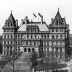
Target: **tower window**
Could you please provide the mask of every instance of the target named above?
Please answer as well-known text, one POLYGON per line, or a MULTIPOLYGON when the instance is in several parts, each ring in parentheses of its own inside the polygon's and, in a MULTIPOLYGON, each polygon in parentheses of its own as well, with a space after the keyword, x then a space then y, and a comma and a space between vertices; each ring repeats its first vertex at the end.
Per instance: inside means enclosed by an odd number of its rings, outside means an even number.
POLYGON ((9 26, 9 21, 8 23, 8 28, 9 26))

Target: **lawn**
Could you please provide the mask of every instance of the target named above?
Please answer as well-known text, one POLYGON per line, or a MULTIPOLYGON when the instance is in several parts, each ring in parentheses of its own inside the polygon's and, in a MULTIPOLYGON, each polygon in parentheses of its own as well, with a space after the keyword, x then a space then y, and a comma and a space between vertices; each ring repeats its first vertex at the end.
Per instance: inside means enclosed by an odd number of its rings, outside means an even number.
POLYGON ((39 63, 36 68, 37 71, 41 70, 39 71, 46 70, 53 70, 51 69, 55 70, 53 69, 59 69, 64 68, 68 65, 64 64, 61 64, 53 63, 39 63))

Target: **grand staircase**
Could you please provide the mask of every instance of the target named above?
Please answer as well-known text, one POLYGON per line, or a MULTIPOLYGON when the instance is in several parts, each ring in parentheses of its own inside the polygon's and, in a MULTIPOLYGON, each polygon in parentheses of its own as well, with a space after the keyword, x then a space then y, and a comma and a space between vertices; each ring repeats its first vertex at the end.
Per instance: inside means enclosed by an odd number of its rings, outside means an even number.
MULTIPOLYGON (((19 57, 16 61, 15 59, 14 66, 14 72, 25 72, 23 71, 27 72, 30 72, 30 66, 31 66, 29 62, 30 54, 31 53, 25 53, 23 52, 19 57)), ((4 68, 6 71, 6 67, 9 72, 13 72, 13 68, 11 64, 9 62, 7 65, 6 64, 4 68)))

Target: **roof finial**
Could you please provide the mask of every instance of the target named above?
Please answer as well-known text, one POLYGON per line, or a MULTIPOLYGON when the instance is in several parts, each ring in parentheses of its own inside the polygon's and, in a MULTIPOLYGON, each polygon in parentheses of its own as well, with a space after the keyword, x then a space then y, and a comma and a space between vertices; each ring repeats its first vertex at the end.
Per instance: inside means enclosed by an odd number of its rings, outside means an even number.
POLYGON ((58 13, 59 11, 59 6, 58 8, 58 13))
POLYGON ((11 13, 12 15, 12 11, 11 9, 11 13))

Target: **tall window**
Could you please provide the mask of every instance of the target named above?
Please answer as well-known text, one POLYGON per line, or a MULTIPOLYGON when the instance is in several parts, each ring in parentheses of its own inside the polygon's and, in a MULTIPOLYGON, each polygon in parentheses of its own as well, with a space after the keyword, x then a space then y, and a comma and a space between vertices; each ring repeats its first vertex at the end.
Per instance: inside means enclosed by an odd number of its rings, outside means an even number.
POLYGON ((31 34, 31 38, 32 40, 32 36, 31 34))
POLYGON ((22 46, 22 42, 21 40, 21 44, 22 46))
POLYGON ((27 35, 27 40, 29 37, 29 35, 27 35))
POLYGON ((8 43, 9 45, 9 40, 8 43))
POLYGON ((18 35, 18 39, 20 36, 21 35, 18 35))
POLYGON ((22 34, 21 37, 22 39, 22 34))
POLYGON ((12 40, 11 43, 12 45, 12 40))
POLYGON ((60 35, 61 40, 62 39, 62 35, 60 35))
POLYGON ((47 39, 49 39, 49 35, 47 35, 47 39))
POLYGON ((26 45, 28 45, 28 41, 26 41, 26 45))
POLYGON ((58 39, 58 35, 56 35, 56 39, 58 39))
POLYGON ((58 46, 56 49, 56 52, 58 52, 58 46))
POLYGON ((4 41, 4 44, 6 44, 6 41, 4 41))
POLYGON ((4 35, 4 38, 6 38, 6 35, 4 35))
POLYGON ((46 39, 46 35, 44 35, 45 40, 46 39))
POLYGON ((8 38, 9 40, 9 36, 8 34, 8 38))
POLYGON ((12 40, 12 36, 11 34, 11 38, 12 40))
POLYGON ((41 36, 43 40, 43 35, 41 35, 41 36))
POLYGON ((54 35, 52 35, 52 39, 54 39, 54 35))

